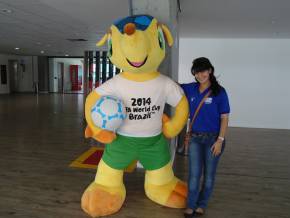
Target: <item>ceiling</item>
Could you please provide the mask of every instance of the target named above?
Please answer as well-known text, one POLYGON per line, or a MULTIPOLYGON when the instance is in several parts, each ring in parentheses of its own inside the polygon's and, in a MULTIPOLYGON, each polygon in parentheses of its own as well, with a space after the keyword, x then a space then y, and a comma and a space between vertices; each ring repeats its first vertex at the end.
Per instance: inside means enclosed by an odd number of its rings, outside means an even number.
MULTIPOLYGON (((95 43, 107 30, 113 20, 129 15, 129 0, 0 0, 0 53, 19 54, 23 55, 72 56, 82 56, 85 50, 95 50, 95 43), (67 39, 84 39, 88 41, 74 42, 68 41, 67 39), (19 51, 14 49, 19 47, 19 51)), ((285 0, 180 0, 181 6, 181 13, 179 14, 180 32, 180 37, 211 38, 290 38, 290 30, 289 26, 290 16, 290 0, 285 0)))
POLYGON ((128 16, 129 12, 128 0, 0 0, 0 53, 7 53, 37 55, 62 56, 68 55, 71 56, 82 56, 85 50, 95 49, 96 41, 106 32, 112 21, 124 16, 128 16), (66 39, 84 39, 89 41, 77 42, 71 42, 66 39), (6 9, 11 10, 11 13, 2 11, 6 9), (16 46, 20 50, 15 50, 16 46))

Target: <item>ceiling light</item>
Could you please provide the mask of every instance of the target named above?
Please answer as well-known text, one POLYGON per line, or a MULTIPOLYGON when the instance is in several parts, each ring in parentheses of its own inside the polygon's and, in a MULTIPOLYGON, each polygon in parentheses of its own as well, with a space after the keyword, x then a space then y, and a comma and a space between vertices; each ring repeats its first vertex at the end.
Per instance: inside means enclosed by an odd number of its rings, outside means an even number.
POLYGON ((21 48, 16 47, 15 50, 19 50, 21 48))
POLYGON ((4 13, 11 13, 14 12, 10 9, 2 9, 0 10, 4 13))
POLYGON ((44 54, 44 51, 39 52, 42 54, 44 54))
POLYGON ((70 55, 66 54, 64 55, 67 57, 70 55))

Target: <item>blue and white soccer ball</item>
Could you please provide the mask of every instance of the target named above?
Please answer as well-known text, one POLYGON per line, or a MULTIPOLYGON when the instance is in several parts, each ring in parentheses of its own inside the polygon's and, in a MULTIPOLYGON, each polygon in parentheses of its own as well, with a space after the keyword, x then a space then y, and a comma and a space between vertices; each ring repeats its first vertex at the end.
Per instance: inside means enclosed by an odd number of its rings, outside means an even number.
POLYGON ((99 128, 115 132, 121 125, 125 119, 126 118, 126 114, 125 107, 122 101, 119 99, 113 96, 101 96, 97 101, 91 110, 91 115, 93 123, 99 128))

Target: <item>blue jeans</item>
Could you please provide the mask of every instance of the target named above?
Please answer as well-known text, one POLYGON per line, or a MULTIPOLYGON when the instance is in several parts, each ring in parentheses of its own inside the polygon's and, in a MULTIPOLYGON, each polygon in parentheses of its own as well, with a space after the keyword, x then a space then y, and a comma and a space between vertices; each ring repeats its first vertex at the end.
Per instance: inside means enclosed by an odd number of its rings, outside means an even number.
POLYGON ((215 180, 215 176, 218 163, 220 157, 223 152, 225 145, 223 142, 222 150, 221 154, 215 157, 212 153, 211 148, 218 136, 218 134, 193 134, 190 142, 189 149, 189 167, 188 190, 187 207, 192 209, 201 208, 206 208, 210 197, 213 191, 214 184, 215 180), (200 187, 200 180, 203 172, 203 180, 201 190, 200 187))

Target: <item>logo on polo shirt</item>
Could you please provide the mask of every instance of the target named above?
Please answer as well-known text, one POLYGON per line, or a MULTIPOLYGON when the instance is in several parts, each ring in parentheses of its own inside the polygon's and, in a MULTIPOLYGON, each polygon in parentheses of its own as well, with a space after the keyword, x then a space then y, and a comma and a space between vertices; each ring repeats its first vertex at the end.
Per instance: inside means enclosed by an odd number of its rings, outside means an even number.
POLYGON ((212 102, 212 97, 208 97, 207 99, 206 97, 205 104, 211 104, 212 102))
POLYGON ((191 97, 190 101, 191 100, 192 103, 195 99, 195 97, 191 97))

